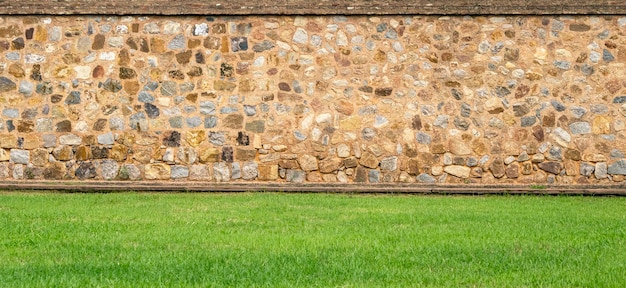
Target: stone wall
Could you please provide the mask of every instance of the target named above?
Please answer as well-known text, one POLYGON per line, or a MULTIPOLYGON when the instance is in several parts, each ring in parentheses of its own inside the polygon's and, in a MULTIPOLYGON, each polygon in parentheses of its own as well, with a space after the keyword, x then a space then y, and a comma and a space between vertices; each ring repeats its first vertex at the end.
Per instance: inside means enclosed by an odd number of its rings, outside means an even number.
POLYGON ((626 18, 607 16, 438 17, 434 16, 272 16, 212 17, 0 16, 0 179, 109 180, 150 181, 159 180, 237 182, 377 183, 381 182, 527 184, 613 183, 623 181, 626 170, 625 104, 626 18))

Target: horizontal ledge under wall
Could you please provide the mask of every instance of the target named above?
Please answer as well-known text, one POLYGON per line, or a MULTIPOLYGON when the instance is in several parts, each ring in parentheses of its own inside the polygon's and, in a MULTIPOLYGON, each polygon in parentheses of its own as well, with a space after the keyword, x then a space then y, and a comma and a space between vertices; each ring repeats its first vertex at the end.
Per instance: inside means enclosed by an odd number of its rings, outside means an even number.
POLYGON ((34 0, 0 0, 0 14, 11 15, 85 15, 89 14, 94 15, 408 15, 412 14, 429 15, 497 15, 510 15, 603 14, 607 15, 626 14, 626 2, 619 0, 562 0, 556 1, 534 0, 446 0, 442 1, 428 0, 399 0, 395 1, 385 0, 321 0, 317 1, 301 0, 261 0, 257 1, 243 0, 218 1, 194 0, 173 1, 169 0, 67 0, 63 1, 55 0, 48 1, 34 0))

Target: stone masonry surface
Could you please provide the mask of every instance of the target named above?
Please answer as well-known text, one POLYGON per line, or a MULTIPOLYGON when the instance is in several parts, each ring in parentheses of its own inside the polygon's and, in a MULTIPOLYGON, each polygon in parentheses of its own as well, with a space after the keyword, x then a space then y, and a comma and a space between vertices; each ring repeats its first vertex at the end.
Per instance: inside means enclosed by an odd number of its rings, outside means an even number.
POLYGON ((626 77, 626 17, 604 16, 439 17, 435 16, 271 16, 215 17, 0 16, 0 179, 180 181, 331 183, 382 183, 587 184, 622 182, 626 173, 626 77))

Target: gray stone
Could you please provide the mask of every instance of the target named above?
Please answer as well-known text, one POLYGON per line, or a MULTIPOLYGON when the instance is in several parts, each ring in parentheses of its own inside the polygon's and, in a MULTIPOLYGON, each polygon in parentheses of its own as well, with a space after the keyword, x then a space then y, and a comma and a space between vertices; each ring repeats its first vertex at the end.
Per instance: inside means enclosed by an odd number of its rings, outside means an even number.
POLYGON ((536 116, 525 116, 521 118, 521 126, 524 127, 529 127, 533 126, 536 122, 537 119, 536 116))
POLYGON ((28 164, 30 160, 30 152, 29 150, 11 149, 10 152, 10 159, 13 163, 20 164, 28 164))
POLYGON ((595 164, 595 168, 594 175, 596 178, 597 179, 603 179, 608 177, 608 170, 607 163, 605 162, 599 162, 595 164))
POLYGON ((177 49, 182 49, 186 47, 185 43, 186 41, 184 35, 180 34, 177 34, 168 44, 168 49, 176 50, 177 49))
POLYGON ((245 180, 254 180, 258 175, 258 164, 255 162, 244 162, 242 166, 242 178, 245 180))
POLYGON ((174 165, 172 166, 171 167, 171 179, 175 179, 188 178, 189 176, 189 169, 187 166, 179 165, 174 165))
POLYGON ((46 118, 40 118, 36 120, 35 129, 36 132, 48 132, 52 131, 53 127, 53 124, 52 119, 46 118))
POLYGON ((447 115, 438 115, 434 121, 433 124, 434 126, 442 128, 446 128, 448 124, 449 120, 449 116, 447 115))
POLYGON ((31 96, 33 92, 34 88, 34 84, 31 82, 26 81, 22 81, 20 82, 19 91, 20 93, 26 96, 31 96))
POLYGON ((373 115, 377 113, 377 106, 375 105, 368 105, 370 106, 366 106, 359 108, 358 114, 361 116, 369 115, 373 115))
POLYGON ((148 103, 152 103, 155 101, 155 97, 145 91, 140 91, 138 95, 138 100, 139 102, 148 103))
POLYGON ((225 137, 224 132, 215 132, 211 131, 210 133, 209 131, 208 139, 210 143, 217 146, 221 146, 224 145, 225 139, 225 137))
POLYGON ((615 148, 610 151, 610 157, 615 159, 618 158, 625 158, 626 156, 624 153, 619 150, 615 148))
POLYGON ((203 124, 203 122, 202 118, 198 116, 196 116, 192 117, 186 118, 186 122, 188 127, 193 128, 197 127, 203 124))
POLYGON ((109 133, 102 134, 97 136, 97 138, 98 144, 105 145, 113 145, 115 140, 113 135, 110 131, 109 133))
POLYGON ((252 49, 253 49, 254 52, 262 52, 268 50, 269 50, 275 47, 274 43, 268 40, 265 40, 260 43, 254 45, 252 49))
POLYGON ((581 71, 583 75, 588 76, 592 75, 595 71, 595 69, 594 67, 586 63, 581 66, 581 71))
POLYGON ((581 134, 588 134, 592 132, 590 123, 586 122, 575 122, 569 125, 569 127, 571 132, 576 135, 581 134))
POLYGON ((308 36, 307 31, 301 28, 297 28, 292 39, 293 42, 301 44, 306 44, 308 41, 308 36))
POLYGON ((592 175, 595 169, 595 165, 586 162, 582 162, 580 165, 580 174, 588 177, 592 175))
POLYGON ((105 159, 100 162, 101 175, 104 180, 111 180, 115 179, 118 175, 119 170, 119 166, 117 162, 115 160, 105 159))
POLYGON ((207 36, 209 32, 209 28, 207 24, 205 23, 199 23, 201 24, 196 24, 194 25, 193 34, 195 36, 207 36))
POLYGON ((613 99, 613 103, 620 104, 626 103, 626 96, 618 96, 613 99))
POLYGON ((2 116, 10 118, 18 118, 19 116, 19 111, 18 109, 10 108, 4 108, 2 112, 2 116))
POLYGON ((301 170, 291 169, 287 169, 285 179, 289 182, 298 183, 302 183, 304 182, 306 178, 306 174, 305 172, 301 170))
POLYGON ((238 162, 234 162, 233 164, 232 162, 232 168, 231 179, 239 179, 242 177, 241 174, 241 167, 239 163, 238 162))
POLYGON ((215 181, 220 182, 225 182, 229 180, 230 180, 230 170, 228 166, 225 162, 215 162, 217 163, 213 163, 213 167, 214 177, 215 181))
POLYGON ((579 106, 572 106, 571 108, 570 106, 570 111, 574 116, 574 117, 579 119, 583 117, 586 113, 588 111, 584 108, 579 106))
POLYGON ((204 128, 213 128, 217 126, 218 121, 218 117, 214 116, 209 116, 204 119, 204 128))
POLYGON ((569 70, 571 67, 571 62, 567 61, 554 61, 553 64, 556 67, 563 70, 569 70))
POLYGON ((120 80, 116 80, 114 79, 108 78, 105 82, 98 86, 110 92, 112 92, 114 93, 119 92, 123 88, 120 80))
POLYGON ((82 162, 79 166, 75 171, 75 175, 78 179, 82 180, 91 178, 95 178, 97 175, 95 166, 90 162, 82 162))
POLYGON ((565 111, 566 107, 561 103, 553 99, 553 100, 550 101, 551 105, 554 107, 556 111, 560 112, 565 111))
POLYGON ((130 125, 133 130, 140 130, 144 131, 144 129, 147 130, 148 126, 147 118, 145 113, 143 112, 139 112, 130 116, 130 125))
POLYGON ((0 76, 0 93, 8 92, 16 89, 17 87, 15 83, 9 79, 3 76, 0 76))
POLYGON ((302 141, 306 140, 307 136, 305 135, 301 132, 296 130, 295 132, 294 130, 294 136, 297 140, 302 141))
POLYGON ((617 175, 626 175, 626 160, 620 160, 608 166, 608 174, 617 175))
POLYGON ((244 111, 247 116, 255 116, 257 112, 256 110, 256 106, 252 105, 244 105, 244 111))
POLYGON ((595 114, 607 114, 608 112, 608 108, 606 105, 602 104, 592 104, 590 107, 591 112, 595 114))
POLYGON ((163 96, 173 96, 177 94, 177 83, 172 81, 164 81, 161 86, 161 87, 160 91, 163 96))
POLYGON ((116 116, 109 118, 109 125, 110 129, 114 131, 117 130, 125 130, 125 123, 124 118, 116 116))
POLYGON ((125 164, 120 167, 119 171, 118 176, 121 180, 140 180, 141 178, 141 171, 136 165, 132 164, 125 164))
POLYGON ((380 164, 381 170, 387 172, 391 171, 395 171, 397 169, 398 157, 394 156, 389 156, 381 159, 380 164))
POLYGON ((371 140, 376 136, 376 132, 374 129, 367 127, 361 131, 362 137, 365 140, 371 140))
POLYGON ((611 62, 615 60, 615 58, 609 50, 605 49, 603 49, 603 60, 606 62, 611 62))
POLYGON ((432 141, 432 137, 429 135, 421 131, 416 134, 416 139, 418 143, 422 144, 427 145, 431 144, 432 141))
POLYGON ((368 169, 368 179, 370 183, 376 183, 380 182, 381 174, 379 170, 374 169, 370 169, 369 171, 368 169))
POLYGON ((432 176, 428 174, 424 173, 423 173, 416 176, 416 180, 421 183, 435 183, 436 179, 432 176))
POLYGON ((215 115, 216 113, 216 106, 214 102, 210 101, 203 101, 199 103, 200 109, 200 113, 206 115, 215 115))
POLYGON ((233 106, 225 106, 220 109, 220 113, 223 114, 230 114, 238 112, 238 108, 233 106))

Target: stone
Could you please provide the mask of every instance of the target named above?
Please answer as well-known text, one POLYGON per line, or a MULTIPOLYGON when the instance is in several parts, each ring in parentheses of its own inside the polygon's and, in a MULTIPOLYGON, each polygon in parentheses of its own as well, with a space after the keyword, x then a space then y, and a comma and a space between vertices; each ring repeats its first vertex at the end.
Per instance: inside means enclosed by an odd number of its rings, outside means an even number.
POLYGON ((117 178, 119 170, 119 166, 117 162, 113 160, 106 159, 101 161, 99 166, 101 171, 100 175, 102 176, 102 179, 107 180, 112 180, 116 178, 117 178))
POLYGON ((516 163, 512 163, 506 167, 505 172, 506 177, 511 179, 515 179, 519 177, 519 165, 516 163))
POLYGON ((457 155, 469 155, 472 153, 472 149, 466 143, 466 142, 456 139, 451 139, 449 142, 449 151, 454 154, 457 155))
POLYGON ((120 167, 118 175, 118 179, 123 180, 130 180, 134 181, 142 179, 141 178, 141 171, 136 165, 132 164, 125 164, 120 167))
POLYGON ((5 76, 0 76, 0 93, 3 93, 11 91, 16 90, 17 86, 13 81, 8 78, 4 77, 5 76))
POLYGON ((416 176, 416 180, 421 183, 423 183, 432 184, 436 182, 436 179, 432 176, 428 174, 424 173, 423 173, 416 176))
POLYGON ((586 122, 575 122, 569 125, 569 126, 571 133, 577 135, 584 134, 588 134, 592 132, 591 126, 590 123, 586 122))
POLYGON ((376 156, 368 151, 366 151, 362 153, 361 157, 358 162, 359 162, 359 164, 364 166, 368 168, 372 168, 373 169, 378 167, 379 163, 379 162, 376 156))
POLYGON ((97 177, 96 168, 91 162, 82 162, 75 171, 75 175, 79 180, 83 180, 93 178, 97 177))
POLYGON ((171 179, 179 179, 188 178, 189 176, 189 169, 187 166, 179 165, 175 165, 171 167, 171 179))
POLYGON ((504 162, 500 157, 496 158, 490 163, 489 168, 489 169, 495 178, 502 178, 505 174, 505 169, 504 162))
POLYGON ((299 164, 301 169, 305 171, 311 171, 318 170, 318 165, 317 158, 311 155, 305 154, 304 155, 300 155, 297 159, 298 164, 299 164))
POLYGON ((15 149, 11 149, 10 152, 10 161, 17 164, 28 164, 30 160, 30 151, 26 150, 15 149))
POLYGON ((461 178, 469 178, 471 170, 469 167, 457 165, 452 165, 448 166, 445 166, 443 171, 451 175, 461 178))
POLYGON ((107 132, 109 133, 102 134, 97 136, 97 138, 98 144, 105 145, 112 145, 114 144, 115 138, 111 132, 107 132))
POLYGON ((218 182, 225 182, 231 179, 230 168, 223 162, 217 162, 219 163, 214 163, 213 166, 214 180, 218 182))
POLYGON ((252 180, 256 179, 259 174, 259 165, 255 162, 244 162, 241 169, 242 178, 245 180, 252 180))
POLYGON ((80 145, 82 142, 82 138, 74 134, 67 134, 59 137, 59 143, 62 145, 68 145, 73 146, 80 145))
POLYGON ((599 162, 595 164, 595 166, 594 175, 596 179, 601 180, 599 179, 604 179, 608 177, 608 170, 607 163, 605 162, 599 162))
POLYGON ((329 159, 325 159, 321 161, 319 161, 319 171, 322 173, 332 173, 338 170, 341 166, 343 162, 341 159, 335 158, 331 158, 329 159))
POLYGON ((179 147, 180 145, 181 136, 180 132, 176 131, 167 131, 162 135, 164 135, 163 140, 163 145, 167 146, 168 147, 179 147))
POLYGON ((288 182, 297 183, 303 183, 306 179, 306 174, 304 171, 292 169, 287 169, 286 173, 286 177, 285 177, 288 182))
POLYGON ((546 161, 548 162, 543 162, 538 164, 538 167, 542 170, 552 174, 559 175, 559 174, 563 168, 563 167, 562 163, 553 161, 546 161))
POLYGON ((148 180, 166 180, 171 178, 171 166, 164 163, 154 163, 152 164, 148 164, 144 166, 145 171, 144 172, 145 178, 148 180))
POLYGON ((595 165, 590 163, 585 162, 581 162, 580 167, 580 174, 587 177, 591 176, 594 173, 595 169, 595 165))
POLYGON ((612 118, 608 116, 597 116, 593 118, 592 125, 592 129, 593 134, 610 134, 611 132, 611 124, 612 118))
POLYGON ((383 172, 387 172, 396 171, 398 167, 398 157, 396 156, 389 156, 381 159, 380 163, 380 167, 383 172))
POLYGON ((222 122, 222 125, 227 128, 234 129, 241 129, 243 124, 243 116, 238 114, 230 114, 225 117, 222 122))
POLYGON ((381 178, 381 172, 378 170, 374 169, 370 169, 369 171, 368 169, 368 181, 371 183, 376 183, 380 182, 381 178))
POLYGON ((626 175, 626 160, 622 160, 619 160, 608 166, 607 173, 613 175, 626 175))

